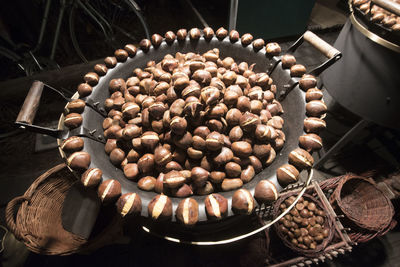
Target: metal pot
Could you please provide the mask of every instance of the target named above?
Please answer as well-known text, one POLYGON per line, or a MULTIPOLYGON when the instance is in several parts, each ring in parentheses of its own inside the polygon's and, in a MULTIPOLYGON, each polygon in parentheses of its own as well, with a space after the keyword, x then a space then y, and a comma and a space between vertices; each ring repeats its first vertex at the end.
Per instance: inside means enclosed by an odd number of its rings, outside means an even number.
MULTIPOLYGON (((340 33, 334 45, 338 49, 343 52, 344 58, 336 64, 323 73, 321 77, 324 84, 330 95, 342 106, 359 116, 365 119, 387 127, 400 129, 400 122, 395 115, 400 114, 400 78, 399 74, 400 66, 400 47, 397 45, 388 41, 369 30, 366 24, 365 24, 352 13, 340 33)), ((374 1, 372 2, 389 2, 387 1, 374 1)), ((400 10, 396 11, 400 14, 400 10)))

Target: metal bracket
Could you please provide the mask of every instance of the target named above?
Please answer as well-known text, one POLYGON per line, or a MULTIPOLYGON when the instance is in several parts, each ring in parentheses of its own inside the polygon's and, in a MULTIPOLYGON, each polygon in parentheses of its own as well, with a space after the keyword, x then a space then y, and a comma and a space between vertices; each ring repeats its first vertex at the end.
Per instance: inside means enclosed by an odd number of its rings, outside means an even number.
POLYGON ((88 106, 94 110, 94 111, 98 112, 101 116, 106 117, 107 117, 107 113, 103 107, 99 107, 99 103, 100 104, 98 101, 94 101, 94 100, 90 98, 85 101, 86 106, 88 106))
POLYGON ((43 134, 56 138, 62 138, 63 134, 63 131, 56 129, 44 127, 36 125, 34 125, 22 122, 15 122, 14 125, 18 128, 41 134, 43 134))
POLYGON ((69 131, 68 137, 71 136, 75 136, 86 137, 98 142, 105 144, 106 142, 104 137, 102 133, 97 133, 97 129, 90 130, 82 126, 77 128, 76 128, 69 131))
POLYGON ((285 88, 279 92, 278 101, 280 101, 284 100, 287 96, 299 83, 299 82, 295 80, 293 78, 289 80, 288 84, 286 84, 282 87, 285 88))
MULTIPOLYGON (((87 106, 91 108, 95 111, 97 112, 104 117, 107 117, 107 114, 105 110, 101 106, 99 109, 99 102, 93 100, 89 98, 86 102, 85 100, 86 107, 87 106)), ((62 98, 68 102, 72 101, 74 99, 65 96, 63 92, 45 83, 43 83, 45 87, 43 88, 47 88, 50 89, 60 95, 62 98)))
POLYGON ((286 53, 294 53, 301 44, 303 43, 304 39, 303 35, 299 38, 288 48, 286 53))
POLYGON ((105 139, 102 133, 96 134, 97 130, 96 129, 92 130, 90 130, 82 126, 68 131, 69 130, 62 130, 28 124, 23 122, 15 122, 15 124, 18 128, 41 134, 43 134, 59 139, 65 139, 71 136, 75 136, 86 137, 98 142, 105 143, 105 139))
POLYGON ((68 102, 72 100, 71 98, 65 96, 63 92, 45 83, 42 84, 44 84, 44 88, 48 87, 46 88, 50 89, 60 95, 64 100, 68 101, 68 102))
POLYGON ((336 62, 342 57, 342 53, 338 54, 324 62, 320 65, 309 72, 309 74, 313 75, 314 76, 319 76, 322 72, 328 68, 336 62))
POLYGON ((277 66, 281 61, 281 57, 276 57, 275 55, 272 59, 272 63, 270 63, 270 67, 267 72, 268 75, 271 75, 274 70, 275 70, 277 66))
MULTIPOLYGON (((47 84, 37 81, 32 86, 30 90, 31 95, 26 98, 34 102, 34 106, 31 102, 29 107, 20 109, 24 110, 25 114, 32 115, 28 118, 18 118, 14 124, 16 128, 22 129, 41 134, 44 134, 56 138, 60 139, 64 139, 68 137, 73 135, 87 137, 96 141, 100 142, 105 143, 105 139, 102 133, 96 134, 96 130, 89 130, 82 126, 72 130, 68 131, 67 129, 63 130, 46 127, 35 125, 32 123, 38 107, 43 88, 47 88, 55 92, 68 102, 72 100, 71 98, 65 96, 63 92, 47 84), (32 106, 36 107, 33 111, 32 106)), ((88 99, 85 103, 86 105, 106 118, 107 114, 104 108, 99 108, 99 102, 95 102, 91 99, 88 99)))

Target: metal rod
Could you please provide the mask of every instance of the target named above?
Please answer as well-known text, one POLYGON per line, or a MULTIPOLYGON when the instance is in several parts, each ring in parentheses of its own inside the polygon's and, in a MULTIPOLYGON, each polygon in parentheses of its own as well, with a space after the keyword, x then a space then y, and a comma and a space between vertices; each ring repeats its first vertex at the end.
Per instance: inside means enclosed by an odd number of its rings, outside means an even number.
POLYGON ((199 12, 195 7, 190 0, 186 0, 186 1, 196 15, 198 19, 199 19, 203 26, 204 27, 209 27, 209 26, 206 22, 205 20, 199 12))
POLYGON ((74 2, 74 4, 71 8, 69 16, 69 22, 70 38, 74 48, 79 57, 81 58, 84 63, 88 63, 88 61, 84 55, 83 54, 79 46, 78 42, 76 38, 75 30, 74 28, 75 24, 74 20, 77 7, 74 2))
POLYGON ((47 24, 48 18, 51 2, 51 0, 47 0, 46 3, 44 14, 41 25, 41 27, 39 35, 38 41, 33 51, 34 52, 40 49, 44 36, 45 29, 47 24))
POLYGON ((318 169, 323 166, 324 163, 334 154, 347 144, 362 130, 371 124, 371 122, 364 119, 362 119, 342 137, 339 141, 335 143, 335 145, 331 148, 318 160, 314 166, 315 169, 318 169))
POLYGON ((54 58, 58 42, 62 21, 66 6, 65 0, 61 0, 63 1, 60 1, 60 10, 57 22, 53 43, 51 51, 50 58, 52 60, 54 60, 54 58))
POLYGON ((30 51, 28 52, 30 56, 31 56, 35 63, 39 68, 41 70, 43 70, 42 66, 40 64, 32 52, 33 51, 30 51))
POLYGON ((138 4, 133 0, 127 0, 127 2, 131 4, 133 6, 133 10, 139 19, 144 29, 146 38, 149 39, 150 39, 150 31, 144 18, 141 13, 141 10, 138 4))
POLYGON ((68 97, 64 95, 64 93, 62 91, 57 89, 53 87, 48 84, 44 83, 45 87, 49 88, 50 89, 58 94, 65 100, 69 102, 70 100, 71 102, 71 98, 68 97))
POLYGON ((79 4, 87 13, 101 28, 104 34, 107 38, 111 38, 110 37, 104 26, 105 24, 106 26, 111 34, 111 36, 113 31, 112 28, 106 19, 88 2, 87 4, 86 2, 86 6, 82 3, 79 0, 78 2, 79 4), (104 24, 101 24, 103 23, 99 21, 101 20, 104 24), (96 17, 96 16, 99 18, 98 20, 96 17))
POLYGON ((231 0, 230 3, 230 7, 229 24, 229 31, 236 29, 237 16, 238 10, 238 4, 239 0, 231 0))
POLYGON ((86 3, 86 5, 80 1, 77 1, 78 6, 82 8, 86 14, 88 14, 100 27, 104 35, 108 38, 109 38, 109 36, 104 26, 95 16, 96 15, 100 17, 101 20, 107 24, 110 31, 112 31, 111 27, 109 25, 105 19, 88 3, 86 3), (95 15, 94 15, 93 13, 95 13, 95 15))

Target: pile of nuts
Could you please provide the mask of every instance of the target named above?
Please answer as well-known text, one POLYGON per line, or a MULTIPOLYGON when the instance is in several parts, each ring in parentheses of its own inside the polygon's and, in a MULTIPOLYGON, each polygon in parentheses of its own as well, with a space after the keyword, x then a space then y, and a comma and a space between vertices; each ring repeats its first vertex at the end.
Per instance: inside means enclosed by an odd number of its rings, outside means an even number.
POLYGON ((105 150, 114 165, 123 169, 126 178, 137 182, 140 189, 178 197, 187 197, 193 194, 204 195, 220 191, 236 190, 249 181, 266 166, 270 165, 285 142, 285 135, 282 130, 284 122, 280 116, 283 112, 281 104, 275 99, 276 87, 267 73, 257 73, 253 71, 254 66, 245 62, 237 63, 232 57, 220 58, 219 49, 213 49, 201 55, 190 52, 186 54, 178 53, 174 56, 168 54, 159 62, 149 61, 144 69, 136 68, 128 79, 112 79, 109 85, 110 96, 104 104, 109 116, 103 121, 104 135, 107 140, 105 150))
MULTIPOLYGON (((280 116, 283 112, 282 106, 275 98, 277 88, 267 73, 255 73, 253 64, 235 62, 232 57, 220 58, 219 50, 215 48, 201 55, 194 53, 167 55, 159 62, 150 61, 143 69, 136 68, 128 79, 112 79, 109 84, 110 97, 103 103, 108 115, 103 122, 104 136, 107 140, 105 150, 114 165, 122 169, 127 179, 135 181, 140 189, 157 193, 147 205, 147 215, 154 220, 171 220, 174 215, 179 222, 187 226, 194 226, 200 218, 200 205, 191 195, 206 195, 203 203, 208 220, 220 220, 228 216, 229 207, 234 214, 251 214, 258 205, 271 205, 280 195, 275 183, 265 179, 258 182, 254 190, 254 195, 248 190, 240 187, 253 179, 256 174, 272 163, 285 141, 285 135, 282 130, 284 122, 280 116), (217 192, 235 190, 230 200, 217 192), (175 208, 169 196, 183 198, 175 208)), ((71 130, 81 127, 83 122, 82 112, 89 107, 84 99, 90 96, 110 69, 135 57, 138 52, 148 53, 157 48, 164 42, 168 45, 188 41, 195 42, 201 38, 208 42, 216 39, 233 43, 240 42, 243 47, 252 45, 254 52, 260 51, 270 58, 280 55, 281 49, 277 43, 266 43, 261 39, 254 40, 251 34, 239 35, 238 31, 221 28, 215 32, 207 26, 202 31, 196 28, 189 30, 181 29, 174 33, 170 31, 163 36, 154 33, 150 40, 142 40, 138 47, 131 44, 115 51, 114 56, 104 58, 104 64, 94 65, 94 72, 88 72, 77 89, 80 98, 70 101, 65 108, 64 126, 71 130)), ((314 162, 311 153, 322 148, 322 140, 318 135, 326 126, 324 119, 327 108, 322 99, 322 92, 318 89, 316 77, 306 73, 306 67, 297 63, 294 55, 282 55, 281 66, 292 77, 299 77, 299 87, 305 92, 307 117, 304 121, 304 134, 299 137, 299 146, 288 154, 288 163, 281 166, 276 170, 277 181, 283 187, 298 181, 299 174, 302 170, 311 168, 314 162)), ((123 188, 118 179, 104 179, 102 170, 91 165, 91 155, 86 151, 84 138, 77 136, 70 136, 59 145, 66 155, 68 166, 81 175, 81 181, 84 186, 95 189, 101 201, 106 204, 116 203, 117 210, 121 217, 142 214, 142 200, 138 193, 129 192, 122 194, 123 188)), ((309 215, 321 216, 310 211, 309 215)))
MULTIPOLYGON (((310 200, 305 199, 301 197, 298 202, 292 210, 282 218, 279 220, 277 228, 278 232, 293 246, 306 250, 315 250, 319 244, 321 244, 325 239, 329 237, 330 229, 327 228, 325 223, 327 219, 325 212, 319 208, 317 204, 310 200)), ((293 203, 296 198, 295 196, 290 196, 281 203, 279 207, 280 213, 284 211, 293 203)))

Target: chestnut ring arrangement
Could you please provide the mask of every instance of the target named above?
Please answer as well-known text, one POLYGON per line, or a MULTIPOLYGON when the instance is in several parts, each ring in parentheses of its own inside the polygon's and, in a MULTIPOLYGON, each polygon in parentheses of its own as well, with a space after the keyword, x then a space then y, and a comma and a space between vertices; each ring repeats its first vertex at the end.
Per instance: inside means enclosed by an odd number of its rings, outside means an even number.
MULTIPOLYGON (((307 74, 304 66, 297 63, 293 55, 284 55, 277 61, 285 71, 290 71, 290 77, 298 77, 298 85, 305 92, 305 112, 308 117, 304 119, 304 134, 299 137, 299 146, 288 153, 289 163, 277 168, 276 174, 279 185, 267 180, 262 180, 254 187, 259 187, 259 196, 254 196, 260 205, 271 205, 278 197, 278 188, 297 182, 301 170, 308 170, 308 176, 303 188, 292 205, 275 219, 262 227, 244 235, 220 241, 200 242, 185 241, 166 236, 162 236, 171 241, 201 245, 223 244, 239 240, 259 232, 267 228, 284 216, 294 207, 310 183, 313 175, 312 167, 314 160, 310 153, 319 150, 322 146, 322 140, 317 134, 327 126, 323 119, 325 115, 327 108, 322 99, 322 91, 316 88, 317 80, 313 75, 307 74)), ((280 55, 281 49, 277 43, 266 43, 261 39, 254 40, 250 34, 244 34, 241 39, 239 35, 235 30, 229 32, 221 27, 215 32, 210 28, 205 28, 202 32, 198 29, 192 29, 188 31, 181 29, 177 33, 167 32, 164 37, 154 34, 150 40, 144 39, 139 43, 140 50, 130 44, 116 51, 113 57, 107 57, 102 64, 95 65, 94 72, 87 73, 84 77, 84 82, 78 86, 78 95, 66 105, 65 113, 60 120, 59 129, 67 128, 71 131, 81 126, 84 120, 83 113, 88 103, 84 100, 96 91, 96 87, 107 74, 119 65, 140 54, 146 54, 162 46, 170 46, 187 42, 195 42, 201 38, 208 42, 229 41, 231 45, 238 43, 245 48, 252 44, 254 53, 263 53, 267 57, 272 58, 280 55)), ((91 162, 91 157, 96 156, 84 150, 86 140, 77 135, 58 141, 61 153, 66 159, 68 166, 79 175, 84 186, 98 191, 98 196, 105 204, 116 203, 117 209, 122 217, 142 213, 142 205, 152 203, 152 210, 148 210, 148 216, 155 220, 164 219, 171 220, 173 211, 170 198, 163 194, 156 194, 150 203, 143 203, 139 193, 129 192, 122 194, 120 181, 113 179, 103 180, 101 168, 90 168, 91 162)), ((221 214, 213 219, 222 220, 228 213, 229 202, 224 208, 218 200, 222 198, 222 202, 227 201, 224 197, 211 193, 206 198, 212 207, 211 212, 221 214)), ((246 206, 251 208, 239 214, 252 214, 256 208, 255 200, 248 189, 237 189, 246 194, 246 206)), ((187 213, 194 214, 198 217, 198 205, 188 205, 185 197, 180 203, 186 203, 187 213)), ((103 108, 99 108, 97 112, 106 118, 107 114, 103 108)), ((99 135, 96 140, 104 143, 104 137, 99 135)), ((178 220, 183 224, 189 226, 188 220, 178 220)), ((100 103, 93 103, 90 108, 97 107, 100 103)), ((148 196, 150 192, 142 192, 148 196)), ((189 223, 196 224, 198 220, 189 223)), ((206 210, 208 218, 210 212, 206 210)))

